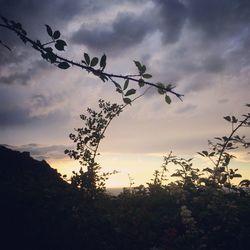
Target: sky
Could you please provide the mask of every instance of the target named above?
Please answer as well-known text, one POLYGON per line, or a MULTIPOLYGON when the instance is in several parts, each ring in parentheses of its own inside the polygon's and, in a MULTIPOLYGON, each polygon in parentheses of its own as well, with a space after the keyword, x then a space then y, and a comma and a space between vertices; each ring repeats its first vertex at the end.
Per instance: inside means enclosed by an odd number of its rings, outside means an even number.
MULTIPOLYGON (((173 96, 171 105, 167 105, 162 97, 153 89, 126 109, 110 126, 100 147, 101 156, 97 159, 104 171, 116 170, 120 172, 111 177, 107 184, 111 187, 129 185, 128 175, 134 178, 135 184, 145 183, 150 180, 155 169, 159 169, 163 161, 163 156, 172 151, 176 155, 192 158, 200 168, 207 167, 210 163, 201 159, 196 152, 207 149, 207 141, 217 136, 227 135, 230 131, 230 125, 222 117, 228 115, 234 115, 238 117, 250 110, 244 105, 250 102, 250 0, 129 0, 71 0, 40 1, 30 0, 0 0, 0 15, 22 23, 29 37, 45 42, 49 39, 46 32, 45 24, 49 24, 53 30, 60 30, 62 37, 69 44, 61 55, 79 61, 83 59, 83 53, 99 57, 105 53, 107 57, 107 72, 121 74, 134 74, 137 70, 132 60, 138 60, 147 66, 148 72, 153 75, 152 82, 175 83, 177 93, 184 94, 183 102, 173 96)), ((12 52, 0 46, 0 143, 21 151, 30 151, 32 156, 40 160, 44 159, 60 172, 69 176, 73 170, 78 169, 79 164, 67 158, 63 151, 73 146, 68 135, 76 128, 83 126, 79 114, 85 114, 88 107, 96 109, 100 98, 110 102, 122 103, 121 97, 115 90, 111 83, 104 83, 95 77, 75 67, 67 70, 61 70, 42 59, 38 53, 22 43, 13 33, 0 28, 0 39, 11 47, 12 52)), ((250 155, 242 151, 236 151, 237 159, 233 163, 246 178, 250 178, 250 155)), ((249 129, 243 129, 241 133, 249 137, 250 133, 249 129)), ((175 169, 171 165, 170 172, 175 169)))

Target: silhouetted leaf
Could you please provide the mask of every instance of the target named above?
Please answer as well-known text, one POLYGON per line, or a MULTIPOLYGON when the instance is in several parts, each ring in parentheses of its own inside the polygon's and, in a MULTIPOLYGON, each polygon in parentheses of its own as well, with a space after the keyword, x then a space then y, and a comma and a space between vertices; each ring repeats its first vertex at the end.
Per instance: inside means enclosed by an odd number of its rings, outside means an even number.
POLYGON ((104 74, 100 74, 99 78, 100 76, 100 78, 103 82, 108 81, 108 76, 107 78, 104 74))
POLYGON ((163 83, 158 83, 156 84, 160 87, 156 90, 158 90, 158 93, 162 95, 166 93, 166 90, 164 89, 165 87, 163 83))
POLYGON ((124 92, 119 88, 116 88, 116 91, 121 94, 124 92))
POLYGON ((43 58, 47 60, 48 58, 48 57, 47 53, 43 53, 42 51, 41 55, 43 58))
POLYGON ((4 18, 6 17, 1 16, 1 18, 4 22, 4 23, 8 25, 9 24, 8 19, 4 18))
POLYGON ((124 103, 127 104, 131 104, 131 99, 127 98, 123 98, 124 103))
POLYGON ((201 170, 205 172, 206 171, 210 173, 211 173, 215 172, 210 168, 204 168, 206 169, 201 170))
POLYGON ((243 175, 237 173, 232 176, 236 178, 241 178, 242 176, 243 175))
POLYGON ((146 66, 144 64, 141 68, 141 74, 144 74, 146 71, 146 66))
POLYGON ((54 50, 50 47, 48 47, 44 49, 46 50, 44 51, 48 52, 52 52, 54 50))
POLYGON ((245 179, 243 180, 239 183, 240 186, 244 186, 249 187, 250 185, 250 180, 245 179))
POLYGON ((94 57, 91 61, 90 66, 93 67, 97 65, 99 60, 97 57, 94 57))
POLYGON ((143 67, 142 66, 140 62, 138 61, 134 61, 135 64, 138 69, 139 73, 142 74, 143 67))
POLYGON ((60 36, 60 31, 56 30, 53 34, 53 39, 58 39, 60 36))
POLYGON ((90 58, 88 54, 86 53, 84 53, 84 58, 87 65, 91 64, 90 63, 90 58))
POLYGON ((14 29, 22 30, 22 26, 21 23, 17 23, 13 21, 9 21, 11 22, 14 29))
POLYGON ((171 98, 167 95, 166 94, 165 99, 166 103, 169 104, 171 103, 171 98))
POLYGON ((148 79, 152 77, 152 75, 150 74, 143 74, 142 77, 148 79))
POLYGON ((125 95, 126 96, 132 95, 136 93, 136 90, 135 89, 131 89, 127 91, 125 95))
POLYGON ((140 78, 138 82, 139 86, 139 87, 143 87, 145 84, 144 80, 141 78, 140 78))
POLYGON ((215 137, 216 140, 220 140, 221 142, 222 139, 218 137, 215 137))
POLYGON ((100 76, 102 72, 101 70, 93 70, 92 73, 97 76, 100 76))
POLYGON ((64 50, 64 47, 67 46, 66 42, 63 40, 57 40, 55 44, 55 47, 60 51, 64 50))
POLYGON ((41 42, 42 41, 38 40, 35 42, 40 46, 42 46, 41 42))
POLYGON ((208 152, 206 151, 202 151, 203 155, 208 156, 208 152))
POLYGON ((129 83, 129 79, 126 79, 125 83, 124 84, 123 90, 126 90, 128 87, 129 83))
POLYGON ((51 27, 49 25, 45 25, 47 30, 48 35, 52 37, 53 33, 51 27))
POLYGON ((167 92, 168 91, 169 91, 175 87, 171 84, 169 84, 165 87, 167 92))
POLYGON ((235 116, 232 116, 232 123, 237 123, 238 121, 235 116))
POLYGON ((62 69, 68 69, 70 67, 69 63, 65 62, 62 62, 58 64, 58 67, 62 69))
POLYGON ((174 173, 170 176, 173 177, 181 177, 181 175, 178 171, 178 173, 174 173))
POLYGON ((231 122, 231 117, 230 116, 226 116, 225 118, 224 116, 224 119, 230 122, 231 122))
POLYGON ((56 61, 56 55, 54 53, 50 52, 48 53, 47 54, 47 58, 49 59, 51 63, 55 63, 56 61))
POLYGON ((104 54, 101 58, 100 63, 100 67, 104 69, 106 66, 106 55, 104 54))
POLYGON ((215 155, 215 152, 212 152, 207 156, 212 157, 215 155))
POLYGON ((119 86, 121 85, 116 82, 114 80, 113 82, 116 87, 117 88, 121 90, 122 90, 121 86, 119 86))
POLYGON ((21 29, 21 33, 25 36, 27 35, 27 32, 23 29, 21 29))
POLYGON ((20 38, 26 45, 27 41, 27 40, 24 36, 20 35, 20 38))

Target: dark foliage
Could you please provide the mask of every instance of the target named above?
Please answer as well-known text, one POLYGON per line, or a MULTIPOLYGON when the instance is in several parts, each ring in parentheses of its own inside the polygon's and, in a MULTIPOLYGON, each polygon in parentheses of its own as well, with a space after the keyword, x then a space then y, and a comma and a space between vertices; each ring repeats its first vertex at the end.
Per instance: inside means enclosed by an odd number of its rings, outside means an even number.
POLYGON ((17 152, 0 146, 1 169, 0 167, 1 212, 2 244, 7 244, 5 249, 73 249, 105 249, 109 250, 124 249, 138 250, 192 249, 249 249, 250 243, 249 235, 250 225, 250 198, 247 194, 243 195, 239 193, 225 193, 220 189, 205 186, 194 189, 185 189, 177 184, 163 185, 159 178, 162 173, 155 175, 155 179, 145 187, 141 186, 135 188, 127 189, 117 196, 112 196, 105 193, 90 201, 81 190, 73 188, 70 184, 66 183, 55 170, 51 169, 45 161, 37 161, 33 159, 26 153, 17 152))

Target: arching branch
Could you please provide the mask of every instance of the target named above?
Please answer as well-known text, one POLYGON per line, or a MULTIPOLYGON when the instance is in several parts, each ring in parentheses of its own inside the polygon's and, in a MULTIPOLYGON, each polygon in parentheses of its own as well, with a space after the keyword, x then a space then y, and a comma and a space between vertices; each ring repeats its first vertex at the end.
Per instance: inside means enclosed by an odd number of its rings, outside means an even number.
MULTIPOLYGON (((146 72, 146 66, 142 64, 138 61, 134 61, 136 67, 138 71, 138 74, 129 74, 125 75, 121 74, 115 74, 105 71, 107 59, 105 54, 100 58, 95 57, 91 58, 87 53, 84 53, 83 59, 79 62, 63 57, 55 52, 54 49, 60 52, 64 51, 67 44, 64 40, 60 39, 61 35, 60 31, 57 30, 53 32, 52 28, 48 25, 45 25, 46 29, 51 41, 43 43, 39 40, 32 40, 27 34, 20 23, 15 22, 4 17, 2 17, 3 23, 0 23, 0 27, 5 28, 13 32, 26 44, 30 44, 32 48, 36 50, 41 54, 42 58, 61 69, 65 70, 73 66, 75 66, 88 72, 93 74, 98 77, 104 82, 111 81, 114 85, 117 92, 121 94, 125 104, 131 104, 131 102, 138 89, 142 88, 146 85, 151 86, 158 90, 158 93, 165 96, 165 100, 169 105, 171 102, 170 94, 182 101, 183 95, 175 91, 174 92, 175 86, 171 84, 165 84, 157 82, 155 83, 148 80, 153 76, 146 72), (138 87, 136 88, 128 88, 130 82, 137 83, 138 87), (125 81, 121 84, 116 81, 125 81), (54 48, 49 46, 54 44, 54 48)), ((11 50, 8 46, 0 41, 1 44, 9 50, 11 50)))

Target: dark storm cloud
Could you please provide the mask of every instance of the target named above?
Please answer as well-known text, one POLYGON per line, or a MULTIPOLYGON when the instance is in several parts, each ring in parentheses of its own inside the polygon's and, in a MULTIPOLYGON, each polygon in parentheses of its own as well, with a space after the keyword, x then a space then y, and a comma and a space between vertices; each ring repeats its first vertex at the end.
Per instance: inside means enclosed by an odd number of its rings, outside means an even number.
POLYGON ((202 32, 206 34, 206 38, 215 39, 213 38, 224 36, 230 36, 240 33, 241 29, 249 25, 250 17, 250 1, 246 0, 219 0, 221 1, 213 0, 186 0, 186 5, 189 14, 188 17, 193 27, 197 28, 202 32))
MULTIPOLYGON (((22 23, 23 27, 27 32, 29 37, 33 39, 41 39, 41 41, 48 39, 44 24, 48 24, 54 29, 52 30, 59 29, 62 33, 65 27, 76 15, 83 15, 85 16, 96 13, 102 9, 108 7, 101 1, 80 0, 74 1, 61 0, 53 1, 45 0, 41 1, 33 0, 27 0, 23 1, 17 0, 0 0, 0 15, 14 21, 22 23)), ((11 48, 20 48, 24 47, 23 43, 11 32, 3 28, 0 28, 0 39, 11 48)), ((0 65, 6 64, 10 60, 16 61, 21 58, 17 56, 17 53, 11 53, 1 45, 0 47, 0 65)))
POLYGON ((23 125, 28 124, 31 120, 28 114, 28 111, 24 109, 18 107, 14 107, 8 110, 0 110, 0 127, 3 128, 4 128, 23 125))
MULTIPOLYGON (((43 70, 51 68, 51 64, 50 66, 47 62, 45 62, 41 59, 39 59, 28 66, 23 65, 25 66, 22 67, 22 63, 24 64, 28 62, 32 59, 26 54, 24 58, 22 53, 22 57, 17 55, 17 60, 15 56, 13 56, 13 58, 6 61, 3 61, 1 66, 1 59, 0 62, 1 67, 0 70, 0 85, 3 84, 7 85, 14 84, 23 85, 27 85, 34 75, 43 70), (1 74, 4 69, 8 69, 10 72, 7 76, 1 74), (13 69, 9 70, 11 67, 13 69)), ((0 51, 0 55, 1 57, 1 53, 0 51)))
POLYGON ((58 98, 54 98, 46 97, 40 94, 41 95, 28 96, 30 95, 25 96, 21 94, 16 90, 8 86, 8 88, 0 87, 0 98, 1 102, 0 109, 0 128, 5 128, 29 126, 29 127, 36 126, 43 126, 50 123, 56 125, 66 121, 70 118, 68 116, 69 114, 55 108, 53 106, 57 102, 58 98))
POLYGON ((249 26, 250 18, 250 1, 246 0, 195 0, 154 0, 154 2, 159 11, 159 18, 158 20, 159 28, 163 33, 163 40, 167 43, 177 41, 184 24, 188 23, 192 29, 196 29, 204 34, 204 38, 209 40, 212 39, 228 37, 238 34, 245 28, 249 26))
MULTIPOLYGON (((48 24, 55 29, 61 29, 76 15, 80 13, 83 9, 83 1, 73 1, 75 2, 65 0, 57 1, 53 1, 45 0, 41 1, 31 0, 22 1, 16 0, 0 0, 0 15, 17 22, 20 22, 30 38, 43 40, 47 38, 46 30, 44 25, 48 24)), ((18 39, 10 32, 1 28, 0 31, 0 36, 1 40, 11 48, 15 46, 23 46, 23 43, 18 39)))
POLYGON ((27 72, 23 73, 15 73, 8 75, 10 76, 4 77, 6 76, 0 77, 0 84, 17 84, 26 85, 27 83, 31 78, 31 72, 27 72))
MULTIPOLYGON (((18 22, 21 22, 24 28, 32 39, 37 39, 46 40, 47 36, 44 24, 50 24, 55 29, 61 28, 76 15, 82 11, 83 7, 83 1, 69 1, 65 0, 57 1, 51 1, 45 0, 41 1, 31 0, 22 1, 16 0, 0 0, 0 15, 18 22)), ((0 39, 12 49, 11 52, 1 46, 0 49, 0 84, 10 84, 14 83, 25 84, 37 73, 37 64, 33 64, 27 70, 22 70, 22 66, 27 62, 31 60, 32 55, 36 54, 30 48, 26 48, 20 39, 14 34, 6 29, 0 28, 0 39), (8 76, 2 74, 3 71, 9 70, 10 63, 15 66, 8 76)), ((40 56, 36 57, 41 61, 40 56)))
MULTIPOLYGON (((122 13, 110 24, 101 23, 98 27, 89 28, 83 25, 74 35, 72 40, 78 43, 84 43, 92 48, 99 49, 100 47, 110 49, 111 46, 125 48, 141 42, 145 35, 157 29, 162 32, 163 42, 167 44, 177 42, 183 29, 184 25, 188 23, 192 29, 196 29, 203 33, 207 40, 218 38, 229 37, 239 33, 244 28, 248 27, 250 20, 250 1, 246 0, 165 0, 151 0, 156 7, 140 15, 122 13)), ((42 25, 46 23, 50 24, 56 28, 62 28, 73 19, 76 15, 89 16, 122 3, 128 2, 142 5, 150 1, 141 0, 133 1, 128 0, 120 1, 115 0, 101 1, 100 0, 94 1, 87 0, 83 1, 70 1, 64 0, 52 2, 48 0, 40 1, 39 3, 35 0, 20 1, 16 0, 0 0, 0 14, 20 21, 36 35, 41 34, 42 25)))
MULTIPOLYGON (((198 45, 197 50, 200 50, 201 53, 211 49, 211 54, 216 53, 203 61, 203 65, 208 71, 215 72, 223 71, 225 62, 219 54, 218 56, 218 51, 213 51, 211 47, 217 41, 221 42, 232 39, 244 33, 249 39, 250 31, 248 27, 250 22, 250 1, 242 0, 223 0, 219 1, 215 0, 153 0, 154 7, 146 9, 142 14, 128 13, 120 13, 111 23, 99 23, 95 26, 87 26, 87 24, 82 25, 80 29, 73 34, 72 41, 79 44, 86 44, 90 49, 114 52, 125 50, 130 47, 140 44, 146 36, 158 30, 162 35, 162 42, 165 44, 173 44, 179 41, 184 29, 188 30, 185 34, 187 36, 189 30, 198 32, 200 36, 196 37, 198 45)), ((244 43, 241 50, 233 54, 239 58, 242 50, 249 48, 249 43, 244 43)))
MULTIPOLYGON (((81 16, 85 17, 93 15, 105 9, 127 2, 135 4, 142 4, 146 0, 127 1, 109 0, 105 1, 99 0, 94 1, 88 0, 78 0, 74 1, 60 0, 55 1, 43 0, 45 1, 29 0, 24 1, 16 0, 0 0, 0 15, 4 16, 17 22, 21 22, 29 37, 33 39, 41 39, 41 41, 47 41, 48 37, 45 28, 44 24, 49 24, 53 30, 59 29, 63 35, 65 27, 77 16, 81 16)), ((12 53, 2 46, 0 46, 0 84, 3 83, 7 84, 18 83, 25 84, 36 72, 35 65, 26 72, 19 69, 18 65, 22 65, 29 60, 35 53, 28 48, 24 49, 25 47, 21 40, 11 32, 0 27, 0 39, 12 49, 13 49, 12 53), (3 67, 9 68, 9 64, 14 64, 18 67, 12 73, 6 76, 1 73, 6 69, 3 67), (16 53, 22 51, 22 53, 16 53)), ((63 38, 67 40, 67 36, 63 38)))
POLYGON ((187 10, 184 4, 177 0, 166 0, 164 1, 160 0, 156 0, 154 1, 158 9, 158 16, 156 20, 158 28, 162 33, 163 41, 165 43, 172 43, 176 42, 179 38, 182 29, 184 24, 187 17, 187 10))
POLYGON ((52 145, 48 146, 36 144, 26 144, 28 145, 23 145, 18 147, 18 150, 23 151, 27 151, 31 153, 31 155, 37 159, 60 159, 65 158, 65 156, 64 152, 66 148, 66 146, 64 145, 52 145))
POLYGON ((145 13, 139 16, 133 13, 119 13, 115 19, 111 24, 104 23, 95 27, 91 27, 89 28, 84 25, 72 36, 72 41, 79 44, 86 44, 89 48, 97 50, 113 51, 122 50, 132 46, 141 42, 145 37, 148 33, 154 29, 154 25, 151 21, 150 15, 145 18, 145 13))
MULTIPOLYGON (((242 74, 242 69, 249 66, 250 62, 249 52, 250 46, 250 30, 249 26, 250 20, 250 1, 244 0, 223 0, 219 1, 215 0, 163 0, 154 0, 155 8, 158 9, 159 17, 157 22, 157 26, 162 35, 162 40, 167 52, 163 61, 163 65, 166 64, 166 74, 171 80, 176 81, 184 80, 188 86, 183 88, 185 93, 192 91, 201 91, 216 84, 216 78, 219 76, 233 75, 237 76, 242 74), (176 45, 171 47, 169 45, 176 45)), ((244 85, 243 81, 237 84, 244 85)))
POLYGON ((202 67, 206 69, 207 72, 216 73, 223 71, 223 70, 225 67, 226 62, 220 56, 213 54, 212 55, 208 55, 203 61, 202 63, 202 67))
MULTIPOLYGON (((28 57, 28 56, 27 52, 19 51, 19 53, 14 53, 17 52, 10 51, 1 46, 0 49, 0 65, 6 65, 14 63, 21 63, 24 59, 28 57)), ((17 41, 20 42, 20 40, 17 41)))
MULTIPOLYGON (((0 108, 0 128, 5 128, 20 127, 27 126, 31 127, 34 126, 41 127, 41 128, 45 125, 52 124, 56 126, 56 125, 60 125, 69 119, 67 115, 60 112, 56 112, 50 113, 46 115, 40 116, 31 116, 30 113, 30 108, 20 107, 16 105, 13 105, 11 108, 5 107, 0 108)), ((13 102, 13 98, 11 98, 12 100, 13 102)))
POLYGON ((30 152, 31 156, 36 159, 38 160, 57 159, 64 159, 65 157, 64 150, 65 152, 66 146, 64 145, 49 145, 51 146, 42 145, 34 143, 29 143, 31 144, 27 144, 19 146, 15 146, 11 145, 3 144, 2 145, 11 149, 16 150, 22 152, 30 152))
POLYGON ((142 12, 142 14, 128 13, 119 13, 112 23, 101 23, 94 27, 87 27, 85 23, 72 37, 72 41, 79 44, 85 44, 90 48, 96 50, 115 51, 119 50, 121 51, 133 46, 141 43, 146 36, 146 35, 158 30, 162 31, 164 43, 173 43, 177 41, 181 32, 184 23, 186 19, 187 13, 186 7, 178 1, 174 0, 168 0, 164 1, 154 1, 156 6, 155 8, 150 8, 142 12))
POLYGON ((46 23, 50 23, 54 25, 63 25, 83 10, 87 8, 87 10, 89 5, 88 1, 70 1, 64 0, 58 1, 42 0, 44 1, 30 0, 23 1, 17 0, 0 0, 1 9, 0 11, 1 15, 13 20, 21 22, 25 26, 30 27, 33 31, 37 30, 37 35, 40 31, 40 27, 37 27, 37 25, 43 25, 46 23))
POLYGON ((46 0, 41 1, 33 0, 27 0, 23 1, 17 0, 0 0, 0 7, 1 5, 0 13, 1 15, 13 20, 21 22, 23 26, 28 28, 27 32, 28 31, 32 31, 32 34, 40 35, 41 31, 41 25, 48 24, 53 27, 60 28, 64 28, 66 24, 72 20, 75 16, 79 15, 86 16, 90 16, 95 14, 114 5, 117 5, 123 2, 130 2, 141 3, 146 1, 144 0, 129 1, 109 0, 104 1, 102 0, 73 0, 75 1, 61 0, 54 1, 46 0))
MULTIPOLYGON (((151 1, 141 0, 134 1, 130 0, 111 0, 103 1, 99 0, 93 1, 88 0, 80 1, 70 1, 62 0, 53 2, 46 0, 39 2, 35 0, 20 1, 16 0, 0 0, 1 10, 1 14, 23 22, 29 32, 38 36, 42 34, 46 35, 44 23, 48 23, 54 28, 60 29, 63 34, 63 29, 72 20, 77 16, 81 16, 86 17, 100 13, 104 10, 116 6, 121 6, 120 12, 115 19, 108 23, 104 19, 99 19, 99 23, 96 26, 82 25, 80 29, 74 33, 71 39, 75 43, 87 45, 91 49, 112 53, 121 52, 138 45, 149 35, 156 31, 161 31, 163 45, 170 45, 177 44, 182 40, 183 36, 192 36, 194 32, 199 34, 192 41, 188 40, 186 44, 179 45, 178 51, 173 48, 173 57, 169 71, 173 68, 178 69, 167 73, 174 76, 173 79, 182 78, 179 68, 186 74, 191 74, 199 71, 215 74, 228 70, 240 70, 244 65, 248 65, 250 61, 248 52, 250 48, 250 30, 249 26, 250 20, 250 1, 246 0, 154 0, 151 1), (122 7, 122 3, 138 4, 144 9, 146 3, 154 3, 150 8, 146 8, 141 13, 128 13, 123 11, 122 7), (194 56, 198 54, 203 56, 194 61, 194 56), (190 46, 191 42, 196 45, 190 46)), ((8 83, 15 82, 15 78, 20 76, 20 82, 26 82, 25 73, 16 72, 14 75, 4 76, 3 80, 8 83)), ((0 48, 0 64, 2 65, 9 60, 13 56, 6 55, 2 56, 2 48, 0 48)), ((11 39, 12 43, 23 46, 22 42, 11 39)), ((22 56, 17 58, 15 53, 14 57, 22 63, 22 56)))
POLYGON ((11 90, 1 89, 0 92, 0 98, 1 102, 0 109, 0 127, 3 128, 11 127, 16 126, 25 125, 32 121, 30 119, 28 110, 18 105, 20 98, 17 94, 14 98, 13 94, 11 90))

